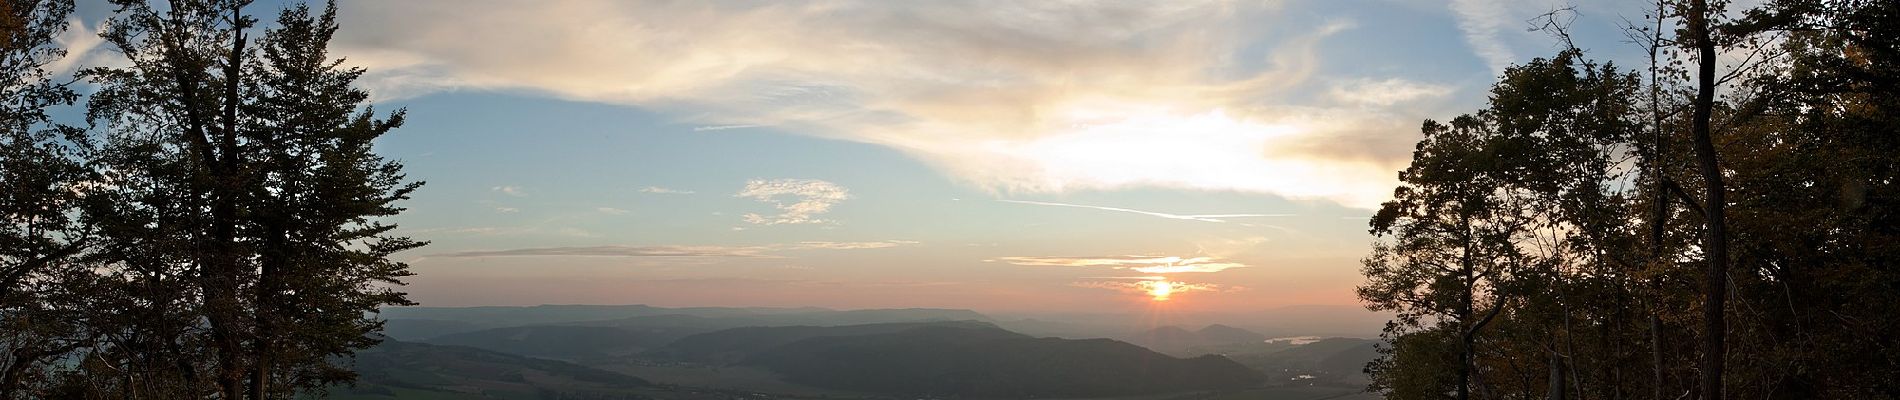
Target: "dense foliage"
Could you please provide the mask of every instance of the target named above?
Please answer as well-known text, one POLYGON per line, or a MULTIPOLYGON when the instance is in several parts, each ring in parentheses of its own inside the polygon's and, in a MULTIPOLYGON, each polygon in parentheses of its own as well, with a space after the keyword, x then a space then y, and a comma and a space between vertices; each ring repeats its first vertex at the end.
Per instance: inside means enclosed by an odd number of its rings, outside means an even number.
POLYGON ((297 3, 278 11, 268 28, 260 27, 248 0, 112 1, 117 10, 100 34, 124 61, 78 71, 48 71, 64 53, 53 45, 73 8, 71 0, 7 0, 0 4, 5 47, 0 155, 0 298, 1 398, 288 398, 355 378, 344 357, 375 344, 380 324, 372 315, 380 306, 409 303, 395 287, 408 269, 388 256, 423 244, 394 234, 384 219, 402 212, 396 205, 420 185, 404 178, 401 165, 374 154, 373 141, 402 124, 402 112, 380 116, 366 105, 369 95, 352 84, 363 71, 343 67, 325 51, 337 28, 335 4, 316 10, 297 3), (68 75, 92 89, 84 103, 85 127, 63 125, 48 115, 53 106, 83 105, 59 75, 68 75))
POLYGON ((1655 50, 1646 72, 1586 60, 1576 49, 1509 68, 1493 88, 1487 108, 1444 124, 1427 121, 1411 166, 1400 174, 1402 184, 1370 223, 1377 240, 1359 294, 1373 309, 1395 311, 1380 359, 1369 366, 1374 390, 1392 398, 1892 398, 1900 395, 1900 339, 1888 333, 1900 324, 1900 181, 1900 2, 1788 0, 1725 13, 1725 3, 1697 1, 1659 3, 1652 28, 1630 27, 1638 43, 1655 50), (1743 61, 1717 65, 1718 52, 1743 61), (1663 27, 1680 23, 1672 36, 1663 27))

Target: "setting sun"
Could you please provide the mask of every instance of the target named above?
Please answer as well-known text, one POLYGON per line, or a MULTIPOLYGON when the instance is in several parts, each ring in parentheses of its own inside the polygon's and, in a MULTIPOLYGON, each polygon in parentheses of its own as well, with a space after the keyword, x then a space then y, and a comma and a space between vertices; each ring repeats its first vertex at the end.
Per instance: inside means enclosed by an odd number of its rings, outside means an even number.
POLYGON ((1147 292, 1156 301, 1167 301, 1174 290, 1173 284, 1166 281, 1154 281, 1149 287, 1147 292))

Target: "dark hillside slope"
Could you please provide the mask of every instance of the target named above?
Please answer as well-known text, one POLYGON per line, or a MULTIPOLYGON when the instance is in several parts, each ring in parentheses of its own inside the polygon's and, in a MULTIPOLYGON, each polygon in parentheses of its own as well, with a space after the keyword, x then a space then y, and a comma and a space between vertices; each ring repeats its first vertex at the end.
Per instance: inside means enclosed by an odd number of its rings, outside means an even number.
POLYGON ((744 361, 753 355, 790 343, 816 337, 845 336, 856 336, 897 332, 928 326, 940 326, 982 328, 987 329, 973 332, 999 332, 1003 334, 1016 335, 987 323, 972 321, 887 323, 843 326, 802 326, 746 327, 729 329, 689 336, 642 355, 647 358, 714 364, 732 364, 744 361))
POLYGON ((627 329, 608 327, 547 325, 490 329, 445 335, 425 341, 432 344, 466 346, 519 355, 574 360, 601 357, 629 355, 664 345, 674 340, 701 331, 695 330, 681 332, 646 329, 627 329))
POLYGON ((991 327, 955 326, 926 326, 888 333, 848 336, 818 336, 787 343, 750 357, 746 362, 778 372, 792 382, 826 388, 881 393, 945 396, 970 396, 1016 398, 1063 396, 1110 396, 1243 388, 1263 383, 1262 374, 1218 355, 1178 359, 1123 342, 1106 339, 1073 340, 1054 338, 1034 338, 991 327))
POLYGON ((1268 339, 1265 335, 1245 329, 1219 324, 1214 324, 1204 327, 1195 333, 1204 341, 1219 344, 1230 343, 1259 342, 1268 339))
POLYGON ((332 389, 332 398, 370 399, 387 398, 527 399, 548 398, 622 398, 651 385, 648 381, 635 377, 559 361, 532 358, 458 346, 442 346, 386 340, 381 344, 357 353, 354 366, 360 377, 354 387, 332 389))
POLYGON ((1316 382, 1350 385, 1360 385, 1366 383, 1368 378, 1363 371, 1367 363, 1377 358, 1376 340, 1351 338, 1328 338, 1309 343, 1284 347, 1263 347, 1264 352, 1244 352, 1230 353, 1234 360, 1267 373, 1273 380, 1287 380, 1305 376, 1316 382))

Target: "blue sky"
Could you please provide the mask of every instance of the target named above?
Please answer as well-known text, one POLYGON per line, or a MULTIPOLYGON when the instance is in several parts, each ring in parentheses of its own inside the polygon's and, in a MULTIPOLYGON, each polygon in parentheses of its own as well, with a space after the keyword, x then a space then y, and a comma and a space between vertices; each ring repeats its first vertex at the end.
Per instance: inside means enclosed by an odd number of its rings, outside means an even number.
MULTIPOLYGON (((1364 220, 1395 184, 1424 118, 1443 119, 1478 108, 1497 69, 1557 50, 1550 35, 1526 30, 1534 16, 1568 4, 1554 1, 1450 0, 1199 2, 868 2, 367 0, 342 2, 343 28, 332 52, 369 71, 362 81, 381 109, 408 108, 409 124, 377 144, 380 152, 406 162, 410 176, 428 182, 399 219, 403 232, 434 244, 400 256, 418 273, 407 290, 421 303, 440 306, 575 303, 869 307, 958 307, 997 311, 1117 311, 1153 307, 1155 285, 1171 287, 1167 306, 1190 310, 1243 311, 1304 304, 1352 304, 1360 259, 1369 246, 1364 220)), ((1593 57, 1635 64, 1638 48, 1624 42, 1617 24, 1643 18, 1642 1, 1606 0, 1578 4, 1573 33, 1593 57)), ((83 54, 100 54, 84 36, 98 20, 89 16, 68 40, 83 54)))

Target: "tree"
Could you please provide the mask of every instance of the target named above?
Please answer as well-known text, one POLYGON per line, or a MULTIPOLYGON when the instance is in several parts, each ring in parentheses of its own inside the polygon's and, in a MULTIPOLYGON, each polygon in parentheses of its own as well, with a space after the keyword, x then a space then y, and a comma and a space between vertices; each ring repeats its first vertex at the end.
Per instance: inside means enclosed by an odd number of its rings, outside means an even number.
POLYGON ((1619 382, 1620 362, 1583 363, 1578 346, 1600 344, 1604 350, 1628 338, 1614 327, 1623 312, 1616 302, 1633 261, 1621 258, 1635 243, 1621 221, 1630 203, 1612 187, 1622 146, 1640 129, 1632 98, 1638 87, 1635 75, 1583 60, 1575 50, 1508 69, 1494 88, 1487 108, 1444 125, 1428 121, 1411 166, 1399 175, 1403 184, 1372 220, 1373 233, 1391 240, 1378 242, 1365 262, 1366 283, 1358 293, 1373 309, 1395 311, 1399 317, 1387 329, 1387 356, 1373 367, 1375 383, 1389 394, 1451 392, 1458 398, 1470 397, 1473 377, 1481 377, 1494 391, 1549 391, 1554 397, 1596 379, 1619 382), (1429 366, 1430 358, 1404 352, 1432 347, 1430 337, 1453 340, 1460 356, 1456 366, 1429 366), (1398 386, 1403 382, 1420 383, 1432 368, 1458 371, 1448 391, 1398 386), (1479 360, 1482 333, 1492 336, 1487 353, 1508 355, 1503 359, 1479 360), (1483 313, 1476 312, 1478 300, 1487 298, 1483 313))
POLYGON ((1723 399, 1723 372, 1726 354, 1725 339, 1727 326, 1725 321, 1728 280, 1728 239, 1726 225, 1726 188, 1718 154, 1713 143, 1711 123, 1714 108, 1716 84, 1716 53, 1710 20, 1713 13, 1706 0, 1692 0, 1685 16, 1688 42, 1696 52, 1697 68, 1697 93, 1692 103, 1691 135, 1704 189, 1702 202, 1704 206, 1705 238, 1702 249, 1705 259, 1703 311, 1704 326, 1700 365, 1702 374, 1701 388, 1704 399, 1723 399))
POLYGON ((1520 224, 1500 213, 1500 199, 1494 197, 1503 179, 1495 162, 1499 148, 1490 113, 1461 116, 1448 125, 1426 120, 1422 129, 1425 139, 1418 145, 1413 165, 1399 175, 1404 184, 1395 190, 1395 199, 1384 204, 1370 224, 1372 234, 1391 237, 1392 241, 1375 244, 1373 253, 1363 261, 1367 281, 1357 291, 1373 310, 1396 312, 1399 319, 1386 327, 1386 337, 1396 343, 1397 337, 1420 334, 1414 330, 1439 333, 1433 336, 1454 341, 1458 356, 1453 384, 1459 400, 1469 398, 1476 342, 1480 331, 1504 310, 1504 293, 1494 291, 1495 281, 1519 257, 1508 241, 1520 224), (1481 300, 1489 311, 1479 311, 1481 300))
POLYGON ((1900 139, 1900 41, 1900 4, 1875 1, 1780 1, 1747 13, 1729 29, 1776 33, 1786 38, 1777 47, 1784 60, 1737 82, 1730 97, 1739 99, 1731 112, 1716 114, 1722 137, 1717 141, 1734 200, 1729 203, 1733 223, 1729 344, 1735 354, 1748 354, 1749 361, 1728 366, 1729 397, 1834 398, 1890 398, 1900 394, 1900 374, 1895 368, 1900 341, 1886 334, 1900 323, 1893 313, 1900 303, 1892 288, 1900 284, 1900 238, 1894 207, 1900 204, 1900 139), (1778 382, 1772 386, 1744 385, 1740 382, 1778 382))
MULTIPOLYGON (((1517 240, 1526 261, 1490 278, 1488 288, 1504 310, 1485 327, 1471 371, 1475 397, 1513 398, 1543 397, 1628 398, 1649 388, 1656 398, 1891 398, 1900 394, 1900 337, 1887 334, 1900 325, 1900 264, 1900 112, 1900 4, 1881 1, 1780 0, 1734 14, 1720 12, 1722 2, 1662 2, 1655 31, 1645 31, 1646 44, 1673 63, 1652 66, 1646 88, 1604 66, 1559 69, 1540 59, 1512 69, 1499 82, 1475 132, 1487 138, 1443 151, 1485 155, 1465 164, 1421 151, 1410 169, 1489 169, 1480 181, 1494 188, 1494 215, 1523 215, 1534 240, 1517 240), (1622 366, 1641 366, 1623 344, 1649 348, 1648 379, 1627 379, 1622 366), (1715 74, 1716 51, 1737 55, 1735 66, 1715 74), (1659 34, 1669 18, 1682 18, 1673 42, 1659 34), (1630 332, 1642 318, 1649 318, 1647 335, 1630 332), (1640 90, 1651 93, 1646 104, 1630 104, 1640 90), (1745 356, 1748 362, 1727 363, 1730 355, 1745 356)), ((1452 331, 1427 329, 1389 335, 1385 356, 1370 367, 1376 388, 1393 398, 1443 397, 1452 391, 1449 358, 1452 331)), ((1366 298, 1376 308, 1391 300, 1458 297, 1464 286, 1412 286, 1409 294, 1366 298)), ((1430 269, 1368 268, 1368 285, 1393 282, 1395 276, 1430 277, 1430 269)), ((1393 260, 1391 249, 1406 240, 1396 235, 1376 245, 1371 259, 1393 260)), ((1439 242, 1411 254, 1458 253, 1460 244, 1439 242)), ((1428 135, 1420 149, 1441 147, 1442 139, 1428 135)), ((1396 219, 1384 212, 1374 217, 1375 225, 1396 219)), ((1400 189, 1397 202, 1416 195, 1400 189)))
POLYGON ((327 359, 375 344, 380 321, 362 316, 383 306, 410 304, 403 295, 382 284, 410 275, 404 264, 388 259, 394 253, 419 247, 425 243, 387 234, 396 226, 376 220, 402 212, 393 204, 408 197, 422 183, 404 181, 400 164, 375 155, 372 141, 402 125, 401 111, 379 120, 372 108, 356 109, 367 101, 368 93, 351 86, 362 70, 339 68, 340 60, 331 60, 324 49, 337 29, 335 4, 331 3, 317 16, 301 4, 285 10, 277 20, 281 27, 268 32, 263 40, 257 100, 248 109, 254 115, 249 140, 261 144, 258 168, 264 176, 261 191, 253 193, 259 249, 258 282, 254 292, 252 316, 256 332, 250 381, 251 399, 276 397, 291 389, 312 389, 351 379, 353 371, 330 364, 327 359))
POLYGON ((92 179, 83 163, 90 146, 80 129, 54 123, 47 113, 50 107, 74 103, 77 95, 62 83, 53 81, 48 65, 64 57, 66 52, 55 45, 54 38, 66 28, 66 19, 73 9, 72 1, 44 0, 0 0, 0 399, 11 399, 22 394, 28 383, 46 381, 49 363, 86 343, 64 304, 76 298, 59 280, 73 273, 77 257, 86 247, 89 234, 86 224, 73 213, 92 179))
POLYGON ((336 30, 334 2, 317 15, 301 3, 283 10, 261 39, 251 38, 256 21, 246 13, 247 0, 175 1, 162 9, 138 0, 115 0, 118 13, 102 35, 132 62, 127 68, 94 68, 85 74, 101 87, 91 99, 89 117, 107 129, 106 155, 99 162, 119 182, 112 201, 90 212, 111 223, 104 235, 109 244, 97 257, 109 267, 124 307, 107 331, 113 342, 96 352, 98 362, 146 372, 170 364, 170 374, 123 381, 120 391, 148 395, 213 387, 220 398, 281 398, 354 378, 350 371, 331 362, 378 342, 372 334, 381 326, 371 315, 382 305, 409 303, 394 287, 409 272, 389 255, 424 244, 390 233, 395 226, 381 221, 402 211, 395 203, 408 197, 421 183, 406 182, 400 164, 375 155, 372 140, 402 125, 402 112, 379 118, 366 104, 368 94, 352 86, 362 70, 342 68, 325 48, 336 30))

